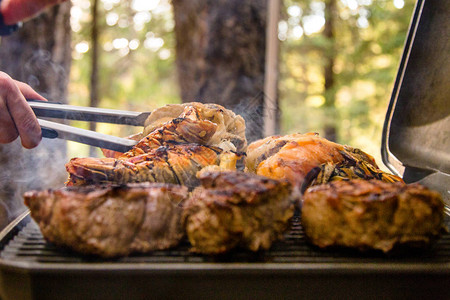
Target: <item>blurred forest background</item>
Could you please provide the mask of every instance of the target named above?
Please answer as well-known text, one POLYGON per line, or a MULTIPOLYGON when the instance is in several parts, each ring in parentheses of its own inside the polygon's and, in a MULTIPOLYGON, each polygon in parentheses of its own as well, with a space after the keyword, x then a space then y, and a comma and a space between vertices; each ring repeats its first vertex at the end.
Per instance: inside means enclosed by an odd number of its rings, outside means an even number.
MULTIPOLYGON (((0 69, 16 79, 27 83, 49 100, 77 105, 140 111, 150 111, 165 104, 195 101, 215 102, 242 114, 246 120, 250 141, 262 137, 264 106, 264 78, 268 0, 72 0, 51 9, 25 24, 19 31, 0 40, 0 69)), ((275 109, 276 129, 281 134, 315 132, 326 138, 361 149, 373 155, 381 167, 380 148, 382 127, 415 1, 409 0, 283 0, 281 4, 277 41, 280 47, 278 70, 278 96, 271 100, 275 109)), ((23 149, 18 138, 14 143, 0 146, 0 229, 24 209, 22 194, 28 190, 62 186, 67 177, 64 165, 72 157, 100 155, 99 150, 77 143, 46 139, 34 150, 23 149)), ((72 123, 76 126, 118 136, 128 136, 142 129, 116 125, 72 123)))
MULTIPOLYGON (((299 0, 283 0, 278 31, 280 45, 279 68, 279 86, 280 134, 298 132, 303 133, 313 131, 342 143, 361 148, 375 156, 380 164, 381 132, 384 118, 415 1, 409 0, 299 0)), ((182 102, 177 80, 175 61, 176 57, 173 8, 169 0, 90 0, 72 0, 71 18, 73 58, 69 86, 68 101, 75 105, 90 105, 93 43, 92 28, 93 3, 97 2, 96 12, 97 16, 98 69, 98 106, 130 110, 147 111, 166 104, 182 102)), ((130 135, 129 128, 118 128, 100 124, 98 130, 109 134, 130 135)), ((69 144, 69 155, 88 155, 87 148, 76 144, 69 144)))

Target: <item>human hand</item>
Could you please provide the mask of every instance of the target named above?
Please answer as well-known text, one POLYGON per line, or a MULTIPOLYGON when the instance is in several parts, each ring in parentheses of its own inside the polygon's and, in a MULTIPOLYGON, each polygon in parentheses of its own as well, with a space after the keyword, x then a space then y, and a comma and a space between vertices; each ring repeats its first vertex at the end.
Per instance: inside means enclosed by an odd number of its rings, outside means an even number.
POLYGON ((0 4, 0 11, 3 16, 4 22, 6 25, 10 25, 15 24, 21 21, 25 21, 33 17, 47 8, 54 5, 67 1, 68 0, 3 0, 0 4))
POLYGON ((22 146, 29 149, 36 147, 41 142, 41 129, 34 113, 25 98, 46 101, 48 101, 41 96, 28 85, 22 82, 14 80, 4 72, 0 72, 0 143, 4 144, 12 142, 20 135, 22 146))

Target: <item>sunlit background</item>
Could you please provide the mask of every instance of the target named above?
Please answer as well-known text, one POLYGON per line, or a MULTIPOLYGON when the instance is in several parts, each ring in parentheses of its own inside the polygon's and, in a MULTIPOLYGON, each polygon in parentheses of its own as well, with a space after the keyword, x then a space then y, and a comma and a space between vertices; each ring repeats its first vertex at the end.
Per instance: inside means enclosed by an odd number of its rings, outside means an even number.
MULTIPOLYGON (((360 148, 373 155, 380 164, 381 131, 410 18, 415 1, 391 0, 338 0, 333 50, 335 82, 334 89, 335 103, 331 106, 326 103, 324 93, 324 58, 329 50, 329 42, 323 35, 325 20, 325 5, 323 1, 302 1, 284 0, 278 28, 278 37, 281 47, 279 67, 280 75, 279 80, 282 134, 297 132, 303 133, 312 131, 322 133, 323 126, 327 121, 337 128, 338 142, 360 148)), ((176 78, 174 25, 172 7, 169 0, 102 0, 100 10, 100 43, 101 47, 100 64, 100 107, 140 111, 149 111, 166 104, 180 102, 176 78)), ((91 8, 89 0, 72 0, 71 25, 73 32, 73 61, 69 92, 69 103, 75 105, 89 105, 90 39, 91 8)), ((99 124, 98 131, 109 134, 124 136, 137 132, 139 128, 99 124)), ((69 142, 69 156, 88 156, 88 146, 69 142)), ((76 126, 87 126, 81 123, 76 126)))

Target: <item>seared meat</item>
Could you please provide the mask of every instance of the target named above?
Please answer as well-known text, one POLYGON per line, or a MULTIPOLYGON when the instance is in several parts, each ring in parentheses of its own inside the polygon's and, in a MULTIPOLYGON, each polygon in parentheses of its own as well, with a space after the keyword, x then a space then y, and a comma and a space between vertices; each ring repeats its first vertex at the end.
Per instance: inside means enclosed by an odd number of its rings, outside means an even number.
POLYGON ((328 162, 312 169, 305 177, 301 190, 302 194, 308 187, 315 185, 324 184, 333 181, 357 179, 366 179, 364 180, 375 179, 387 182, 404 182, 401 178, 395 175, 383 171, 379 169, 374 165, 365 161, 359 161, 349 154, 342 151, 345 160, 337 164, 328 162))
POLYGON ((187 200, 184 216, 187 234, 195 252, 209 254, 217 254, 226 252, 238 246, 255 251, 262 249, 271 248, 272 242, 282 237, 282 233, 289 227, 289 222, 294 212, 293 198, 291 200, 291 185, 287 182, 283 182, 252 174, 235 171, 217 172, 210 172, 206 171, 199 174, 202 185, 194 190, 191 197, 187 200))
POLYGON ((306 191, 303 197, 302 214, 302 224, 306 235, 312 243, 322 248, 332 246, 354 247, 362 250, 369 249, 377 249, 387 253, 397 245, 404 244, 418 246, 424 246, 428 245, 439 236, 443 227, 444 205, 439 193, 430 190, 418 184, 407 185, 401 182, 387 183, 377 180, 367 180, 356 179, 348 181, 338 181, 311 187, 306 191))
POLYGON ((331 142, 313 133, 307 134, 294 134, 282 136, 273 136, 260 140, 254 142, 248 146, 246 165, 248 171, 261 175, 276 179, 284 179, 288 180, 296 187, 301 188, 302 193, 312 183, 323 183, 340 178, 362 178, 366 179, 375 178, 390 181, 402 181, 397 177, 379 170, 373 157, 358 149, 331 142))
MULTIPOLYGON (((101 150, 104 156, 108 158, 117 158, 121 157, 124 153, 108 149, 104 149, 102 148, 101 150)), ((127 137, 125 138, 136 141, 140 141, 143 137, 143 133, 141 132, 140 132, 127 137)))
POLYGON ((67 185, 97 184, 106 182, 120 184, 131 182, 160 182, 184 184, 190 187, 197 185, 196 172, 206 166, 220 164, 219 155, 223 152, 236 153, 246 149, 247 143, 245 137, 245 123, 243 119, 232 112, 218 105, 195 103, 189 103, 181 105, 170 105, 154 111, 147 120, 143 134, 130 137, 132 139, 141 139, 132 149, 125 153, 103 150, 107 158, 74 158, 65 166, 70 176, 67 185))
POLYGON ((165 184, 153 184, 147 183, 116 187, 94 186, 89 187, 65 188, 56 190, 34 191, 28 192, 24 195, 25 203, 30 209, 33 218, 39 226, 43 235, 47 240, 56 245, 66 247, 83 254, 96 255, 104 257, 124 256, 134 252, 146 252, 158 249, 166 249, 177 245, 185 233, 181 222, 182 208, 187 192, 187 187, 165 184))
POLYGON ((166 124, 174 119, 187 119, 204 122, 209 122, 215 125, 215 130, 211 136, 207 139, 203 137, 203 141, 208 145, 218 147, 226 151, 245 152, 247 147, 247 141, 245 135, 245 122, 242 117, 227 109, 222 106, 215 104, 205 104, 197 102, 190 102, 192 103, 174 104, 164 106, 153 111, 146 121, 143 135, 147 136, 159 128, 166 126, 166 124))
POLYGON ((326 162, 339 162, 344 159, 339 151, 345 150, 343 146, 329 141, 313 133, 307 134, 294 134, 283 136, 271 136, 254 142, 248 146, 246 165, 249 171, 257 174, 279 179, 283 178, 295 182, 293 179, 299 176, 302 178, 314 167, 326 162))
POLYGON ((177 118, 168 122, 161 127, 156 129, 152 132, 143 138, 130 150, 119 157, 119 159, 126 159, 147 153, 154 149, 167 145, 173 146, 180 144, 186 144, 193 143, 203 145, 208 145, 208 141, 215 132, 217 125, 209 121, 203 121, 193 120, 186 118, 177 118))
POLYGON ((160 182, 180 184, 192 187, 198 185, 197 172, 206 166, 220 164, 221 148, 204 146, 196 144, 185 144, 167 147, 162 146, 147 153, 124 160, 111 158, 74 158, 65 166, 70 175, 67 186, 78 185, 109 183, 123 184, 131 182, 160 182))

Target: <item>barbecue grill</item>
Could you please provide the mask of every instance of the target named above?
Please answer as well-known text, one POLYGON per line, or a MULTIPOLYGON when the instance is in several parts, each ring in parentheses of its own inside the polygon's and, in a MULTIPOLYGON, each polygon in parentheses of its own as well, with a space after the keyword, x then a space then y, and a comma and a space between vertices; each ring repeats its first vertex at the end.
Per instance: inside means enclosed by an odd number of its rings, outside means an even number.
MULTIPOLYGON (((445 233, 439 241, 429 249, 418 251, 410 250, 387 255, 376 252, 359 253, 348 250, 320 250, 307 243, 303 234, 300 217, 294 217, 290 231, 268 251, 254 253, 238 250, 221 257, 204 256, 190 253, 187 240, 174 249, 110 260, 81 256, 72 252, 55 248, 44 240, 37 226, 28 213, 24 213, 0 233, 0 286, 2 299, 137 299, 160 298, 241 298, 245 299, 306 298, 357 298, 408 299, 422 298, 431 299, 450 299, 450 233, 445 233)), ((450 2, 419 0, 414 13, 384 127, 382 151, 385 164, 408 182, 418 181, 441 192, 445 200, 447 213, 445 220, 446 226, 450 228, 449 191, 450 108, 448 104, 450 64, 449 60, 450 2)))
MULTIPOLYGON (((445 235, 432 249, 388 257, 379 253, 360 253, 345 251, 324 251, 313 248, 305 242, 299 216, 293 219, 291 231, 285 235, 285 240, 277 243, 267 252, 251 253, 238 250, 223 257, 202 256, 190 253, 187 241, 173 250, 159 251, 144 255, 136 255, 115 260, 102 260, 83 256, 58 249, 45 242, 35 222, 26 213, 11 225, 1 242, 2 280, 2 294, 5 299, 121 299, 176 298, 196 299, 200 298, 275 299, 279 297, 324 298, 330 296, 347 299, 351 298, 380 297, 387 299, 426 297, 430 299, 440 299, 449 294, 447 286, 450 272, 450 234, 445 235)), ((450 218, 446 218, 446 225, 450 226, 450 218)))

